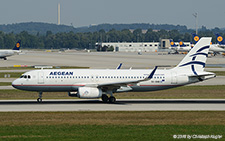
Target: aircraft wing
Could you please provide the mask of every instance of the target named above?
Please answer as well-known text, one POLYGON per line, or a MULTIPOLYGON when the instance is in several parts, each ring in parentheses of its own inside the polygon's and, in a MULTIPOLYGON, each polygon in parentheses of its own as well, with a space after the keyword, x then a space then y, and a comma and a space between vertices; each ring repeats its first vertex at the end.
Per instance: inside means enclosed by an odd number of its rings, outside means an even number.
POLYGON ((157 65, 151 72, 148 77, 147 77, 144 79, 139 80, 127 81, 121 81, 117 82, 103 83, 97 84, 97 87, 115 87, 126 86, 130 84, 136 84, 143 81, 147 81, 151 79, 152 79, 153 75, 154 75, 157 68, 157 65))

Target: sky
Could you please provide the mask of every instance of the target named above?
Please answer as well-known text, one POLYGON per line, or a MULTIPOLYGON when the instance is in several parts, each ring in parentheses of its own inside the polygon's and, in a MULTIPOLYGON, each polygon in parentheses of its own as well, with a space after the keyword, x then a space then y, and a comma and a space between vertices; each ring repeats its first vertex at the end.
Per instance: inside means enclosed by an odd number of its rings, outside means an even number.
POLYGON ((217 1, 209 0, 0 0, 0 24, 9 24, 25 22, 40 22, 53 23, 57 24, 57 6, 60 2, 61 10, 61 24, 68 25, 72 25, 76 27, 88 26, 92 24, 97 24, 108 23, 112 24, 116 23, 120 24, 121 23, 125 24, 136 23, 164 24, 185 25, 189 28, 195 29, 195 17, 191 14, 198 13, 198 27, 205 26, 210 29, 217 27, 221 28, 225 28, 225 0, 215 0, 217 1))

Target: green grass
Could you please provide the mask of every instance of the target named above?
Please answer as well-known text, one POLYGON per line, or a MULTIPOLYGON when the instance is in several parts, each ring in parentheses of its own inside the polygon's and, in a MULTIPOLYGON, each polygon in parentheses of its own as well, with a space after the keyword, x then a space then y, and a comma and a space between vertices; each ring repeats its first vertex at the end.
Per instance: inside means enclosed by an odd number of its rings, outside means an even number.
POLYGON ((9 86, 13 83, 10 82, 0 82, 0 86, 9 86))
POLYGON ((107 140, 111 141, 120 140, 138 140, 136 141, 145 140, 173 140, 173 135, 220 135, 224 136, 225 126, 218 125, 210 126, 205 125, 200 126, 184 125, 161 125, 149 126, 127 125, 126 126, 120 125, 115 126, 113 125, 60 125, 56 126, 52 125, 48 126, 43 125, 41 126, 1 126, 0 139, 13 140, 72 140, 90 140, 103 141, 107 140))
POLYGON ((0 72, 0 78, 5 78, 5 74, 7 78, 18 78, 25 72, 0 72), (7 76, 10 75, 10 77, 7 76))
POLYGON ((225 76, 225 71, 211 71, 214 73, 218 76, 225 76))
POLYGON ((199 111, 191 112, 184 111, 176 112, 171 111, 165 112, 161 111, 157 112, 152 111, 146 112, 110 112, 0 112, 0 140, 114 140, 173 140, 173 135, 220 135, 225 136, 225 112, 209 112, 205 111, 203 112, 199 111))

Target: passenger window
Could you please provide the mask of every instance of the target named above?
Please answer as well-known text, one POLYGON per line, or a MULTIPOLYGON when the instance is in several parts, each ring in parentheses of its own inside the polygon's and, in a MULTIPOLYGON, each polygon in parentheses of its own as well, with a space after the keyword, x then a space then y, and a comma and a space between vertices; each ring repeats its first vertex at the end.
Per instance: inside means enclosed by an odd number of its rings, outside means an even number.
POLYGON ((27 75, 25 75, 24 77, 26 80, 27 76, 27 75))

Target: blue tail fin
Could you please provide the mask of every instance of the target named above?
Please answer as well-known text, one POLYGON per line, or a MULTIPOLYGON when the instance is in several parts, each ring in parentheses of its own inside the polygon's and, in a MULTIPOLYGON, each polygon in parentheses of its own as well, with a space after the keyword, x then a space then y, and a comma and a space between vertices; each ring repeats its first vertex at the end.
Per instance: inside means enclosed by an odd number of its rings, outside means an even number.
POLYGON ((200 39, 198 35, 194 33, 192 33, 193 39, 195 43, 196 44, 199 40, 200 39))
POLYGON ((180 41, 179 39, 179 43, 180 47, 186 47, 186 46, 181 39, 180 41))
POLYGON ((225 45, 225 43, 224 39, 221 35, 217 33, 216 36, 217 42, 218 40, 219 45, 225 45))
POLYGON ((172 41, 174 40, 170 39, 170 43, 171 47, 177 47, 177 45, 172 41))
POLYGON ((14 50, 19 50, 21 45, 21 40, 19 40, 15 45, 13 49, 14 50))

